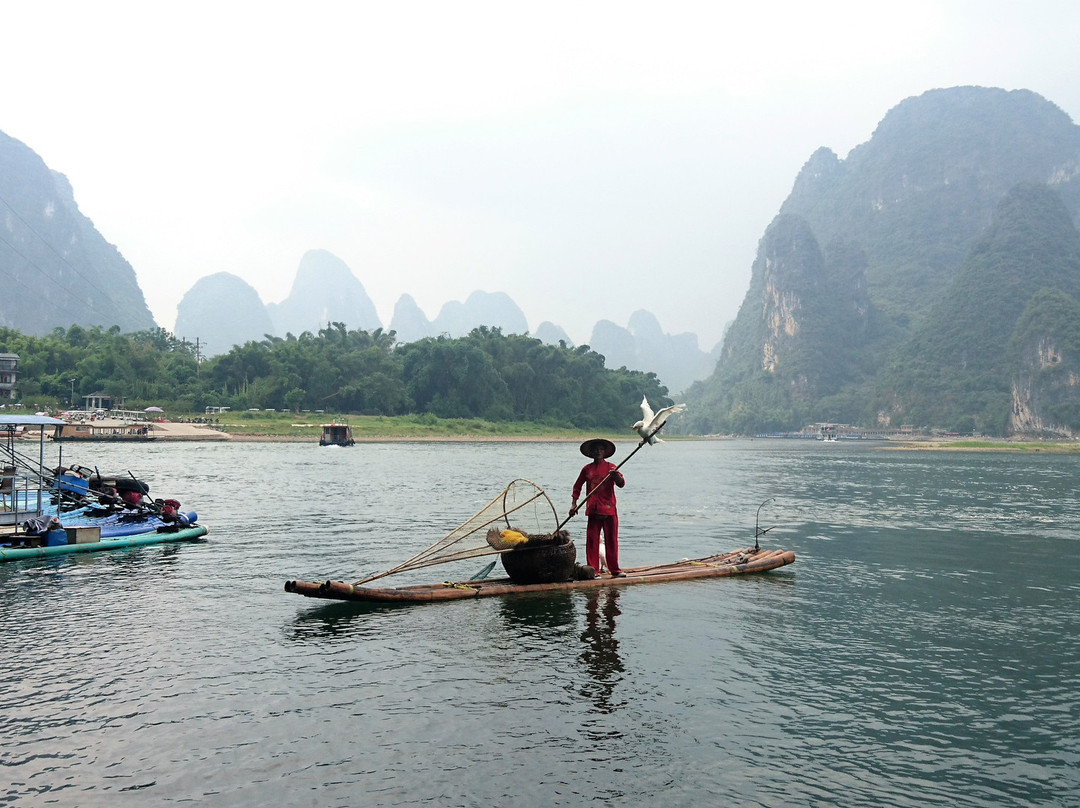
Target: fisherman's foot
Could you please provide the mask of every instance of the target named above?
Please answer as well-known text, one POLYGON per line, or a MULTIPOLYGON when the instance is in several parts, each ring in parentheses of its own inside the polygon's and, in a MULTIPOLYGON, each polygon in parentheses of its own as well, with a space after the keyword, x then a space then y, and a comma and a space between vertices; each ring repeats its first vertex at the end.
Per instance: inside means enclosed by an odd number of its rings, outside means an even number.
POLYGON ((615 572, 611 573, 612 577, 615 578, 625 578, 627 573, 620 571, 617 572, 615 572))

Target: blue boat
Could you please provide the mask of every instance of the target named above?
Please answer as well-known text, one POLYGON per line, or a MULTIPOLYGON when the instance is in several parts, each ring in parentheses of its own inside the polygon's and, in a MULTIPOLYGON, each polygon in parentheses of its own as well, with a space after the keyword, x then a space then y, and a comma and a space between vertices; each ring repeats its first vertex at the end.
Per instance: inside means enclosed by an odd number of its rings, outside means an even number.
POLYGON ((123 511, 100 516, 89 514, 77 514, 60 517, 63 527, 97 527, 100 531, 102 538, 134 535, 168 528, 194 526, 197 522, 197 513, 193 511, 177 514, 177 518, 166 520, 160 514, 149 512, 145 513, 123 511))
POLYGON ((76 467, 47 470, 44 465, 44 430, 62 422, 47 416, 5 415, 0 415, 0 524, 0 561, 5 561, 200 539, 208 533, 207 527, 198 525, 195 511, 181 512, 178 500, 149 500, 149 486, 129 473, 110 477, 76 467), (38 457, 27 456, 15 443, 26 441, 26 431, 39 430, 38 457))
POLYGON ((156 530, 129 535, 106 537, 102 536, 94 537, 95 528, 87 526, 51 531, 45 537, 45 544, 34 546, 14 546, 10 544, 0 544, 0 562, 40 558, 62 555, 135 547, 147 545, 202 540, 209 531, 206 526, 194 525, 173 530, 156 530), (60 533, 64 538, 52 536, 60 533))

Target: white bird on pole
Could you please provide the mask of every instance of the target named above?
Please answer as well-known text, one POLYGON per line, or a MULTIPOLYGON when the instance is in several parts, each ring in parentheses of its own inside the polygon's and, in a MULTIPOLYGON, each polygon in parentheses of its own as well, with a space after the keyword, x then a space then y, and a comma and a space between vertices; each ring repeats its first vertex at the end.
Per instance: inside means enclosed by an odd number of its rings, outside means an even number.
POLYGON ((640 435, 643 445, 646 441, 651 445, 662 441, 655 435, 666 422, 671 415, 679 413, 686 409, 686 405, 681 403, 666 407, 654 414, 645 396, 643 396, 641 407, 643 418, 630 427, 640 435))

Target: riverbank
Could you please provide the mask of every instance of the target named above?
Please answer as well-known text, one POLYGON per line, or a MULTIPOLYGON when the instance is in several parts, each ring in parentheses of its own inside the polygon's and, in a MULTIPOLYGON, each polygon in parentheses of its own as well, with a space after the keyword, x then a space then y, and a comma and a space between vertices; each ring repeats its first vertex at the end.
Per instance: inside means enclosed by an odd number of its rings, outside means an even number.
MULTIPOLYGON (((358 416, 340 421, 351 425, 356 443, 419 442, 580 442, 589 431, 556 428, 543 425, 413 417, 358 416)), ((156 440, 318 443, 322 424, 270 417, 215 424, 168 422, 154 424, 153 436, 156 440)), ((916 451, 1048 453, 1080 453, 1080 441, 1050 441, 974 439, 966 440, 933 438, 922 440, 887 441, 880 446, 887 450, 916 451)), ((637 439, 629 432, 625 435, 601 432, 596 434, 618 442, 637 439)), ((705 437, 668 436, 667 441, 731 439, 713 436, 705 437)))
MULTIPOLYGON (((430 443, 463 442, 486 442, 549 443, 556 442, 577 443, 581 441, 581 437, 573 438, 558 436, 488 435, 417 435, 413 436, 391 435, 354 436, 356 444, 369 443, 420 442, 430 443)), ((318 436, 294 436, 239 434, 225 434, 223 439, 236 442, 261 442, 318 444, 319 440, 318 436)), ((195 441, 201 438, 188 438, 195 441)))
MULTIPOLYGON (((580 442, 584 433, 567 430, 556 430, 542 433, 535 425, 517 425, 517 431, 512 431, 508 425, 492 425, 471 423, 467 426, 451 423, 428 425, 418 428, 414 425, 391 423, 361 427, 351 420, 355 442, 360 443, 403 442, 580 442)), ((321 424, 199 424, 166 422, 154 424, 153 439, 165 441, 220 441, 253 442, 318 443, 321 433, 321 424)), ((625 437, 597 433, 618 441, 625 437)))
POLYGON ((317 416, 280 413, 242 412, 229 414, 213 425, 192 424, 196 429, 209 427, 229 440, 260 441, 319 442, 323 425, 330 422, 349 425, 355 442, 428 441, 489 441, 555 441, 580 442, 585 437, 601 436, 623 441, 634 436, 628 427, 624 434, 613 435, 609 430, 598 432, 548 424, 441 418, 431 415, 379 416, 317 416))
POLYGON ((999 440, 979 439, 966 440, 944 439, 928 439, 920 441, 905 441, 896 445, 888 445, 884 448, 895 450, 926 450, 976 452, 1055 453, 1080 453, 1080 441, 1031 441, 1003 439, 999 440))

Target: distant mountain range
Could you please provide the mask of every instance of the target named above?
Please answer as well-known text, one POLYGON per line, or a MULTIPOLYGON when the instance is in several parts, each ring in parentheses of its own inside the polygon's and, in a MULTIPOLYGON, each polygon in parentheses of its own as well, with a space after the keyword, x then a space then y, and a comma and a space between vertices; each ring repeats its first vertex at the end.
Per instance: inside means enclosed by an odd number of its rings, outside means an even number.
MULTIPOLYGON (((384 327, 362 283, 342 260, 325 250, 311 250, 302 256, 290 295, 279 304, 264 304, 253 287, 235 275, 220 273, 200 279, 180 301, 174 333, 191 341, 198 336, 207 356, 225 353, 235 345, 264 339, 268 335, 284 337, 288 334, 315 333, 332 322, 343 322, 348 328, 373 331, 384 327)), ((696 380, 705 378, 714 367, 719 347, 710 355, 699 350, 695 334, 670 335, 663 332, 655 317, 645 310, 634 313, 626 329, 604 319, 594 326, 590 347, 605 357, 607 366, 654 372, 673 394, 684 389, 696 380)), ((396 303, 389 329, 401 343, 443 335, 460 338, 479 326, 497 327, 507 334, 530 334, 526 317, 520 307, 504 292, 474 291, 464 302, 450 301, 444 304, 435 319, 430 321, 411 296, 404 293, 396 303)), ((540 324, 533 336, 549 344, 572 343, 563 328, 546 321, 540 324)))
POLYGON ((888 430, 907 425, 951 432, 1053 436, 1080 435, 1080 129, 1060 108, 1031 91, 958 86, 907 99, 888 112, 869 140, 842 159, 824 147, 813 154, 797 176, 791 193, 761 239, 748 293, 726 337, 714 374, 687 391, 688 412, 674 428, 700 433, 748 433, 793 430, 813 422, 836 422, 888 430))
MULTIPOLYGON (((0 277, 10 291, 0 296, 0 324, 36 337, 70 325, 117 327, 124 333, 157 328, 130 264, 79 210, 66 176, 49 169, 32 148, 0 132, 0 277)), ((290 294, 282 303, 264 304, 252 286, 225 271, 199 279, 180 301, 174 334, 199 342, 204 357, 227 352, 235 345, 272 336, 315 332, 335 321, 352 329, 373 330, 385 327, 360 281, 342 260, 323 250, 312 250, 302 257, 290 294)), ((655 372, 672 394, 710 373, 716 357, 698 350, 694 334, 664 335, 652 315, 639 311, 625 330, 605 320, 595 325, 592 347, 605 355, 608 366, 655 372)), ((404 293, 396 304, 390 326, 401 343, 433 336, 462 337, 477 326, 498 327, 506 334, 530 333, 523 311, 503 292, 475 291, 463 302, 447 301, 433 321, 428 319, 410 295, 404 293)), ((532 334, 548 344, 572 343, 563 328, 545 321, 532 334)))
MULTIPOLYGON (((871 138, 842 159, 826 147, 813 153, 794 180, 793 189, 760 240, 745 299, 719 350, 701 351, 693 334, 667 335, 650 312, 636 311, 625 326, 602 320, 594 326, 589 344, 611 367, 650 371, 690 406, 670 429, 700 434, 790 431, 818 421, 887 429, 911 426, 962 433, 1080 436, 1080 130, 1057 106, 1031 91, 957 86, 905 99, 886 113, 871 138)), ((26 146, 0 133, 0 277, 14 293, 0 296, 0 324, 34 335, 71 324, 115 326, 126 332, 155 327, 131 267, 78 210, 70 185, 26 146)), ((267 306, 244 280, 222 272, 197 281, 180 302, 175 332, 216 355, 248 341, 317 331, 336 321, 353 330, 389 329, 404 343, 444 334, 457 338, 480 324, 512 333, 530 333, 523 312, 505 293, 476 291, 465 302, 448 301, 431 321, 407 293, 399 299, 390 324, 381 324, 363 286, 346 264, 323 249, 304 254, 288 299, 267 306)), ((558 324, 541 323, 532 335, 550 344, 571 343, 558 324)))

